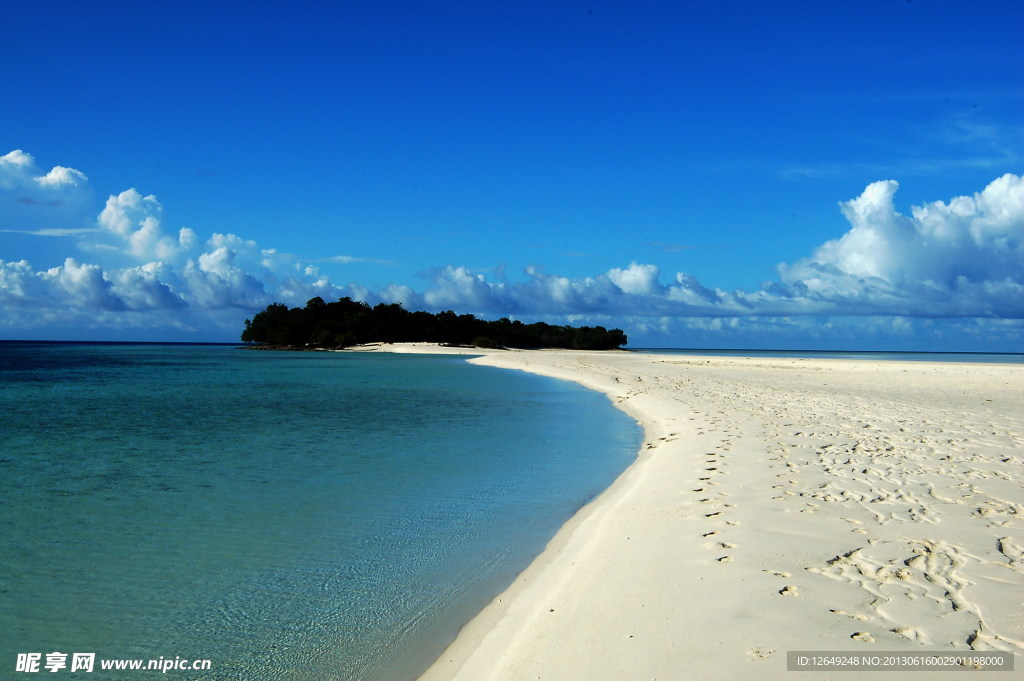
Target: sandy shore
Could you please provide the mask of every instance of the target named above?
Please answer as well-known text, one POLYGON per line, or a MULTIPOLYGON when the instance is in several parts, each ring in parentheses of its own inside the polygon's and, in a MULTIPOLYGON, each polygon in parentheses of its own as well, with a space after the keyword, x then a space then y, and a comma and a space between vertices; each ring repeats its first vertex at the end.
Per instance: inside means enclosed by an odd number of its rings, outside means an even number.
MULTIPOLYGON (((860 678, 856 672, 787 672, 787 651, 1013 651, 1024 665, 1024 390, 1024 366, 871 361, 704 358, 650 354, 547 352, 492 352, 470 361, 573 380, 603 392, 644 426, 646 441, 638 459, 608 490, 575 516, 513 585, 464 628, 455 642, 426 673, 423 680, 551 679, 555 680, 860 678)), ((985 678, 1022 678, 1018 671, 988 673, 985 678)), ((926 673, 928 678, 963 678, 962 672, 926 673)))

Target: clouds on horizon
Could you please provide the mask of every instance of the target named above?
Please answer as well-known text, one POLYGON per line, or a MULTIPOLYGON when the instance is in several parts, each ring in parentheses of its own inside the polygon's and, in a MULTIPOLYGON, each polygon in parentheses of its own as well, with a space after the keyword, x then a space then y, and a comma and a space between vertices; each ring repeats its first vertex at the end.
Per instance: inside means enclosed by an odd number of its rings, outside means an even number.
POLYGON ((664 277, 657 265, 635 262, 588 277, 568 278, 535 266, 527 268, 521 281, 508 281, 501 270, 488 276, 453 263, 430 271, 422 292, 397 283, 373 291, 357 283, 338 285, 319 273, 317 262, 359 262, 361 258, 341 255, 306 259, 257 244, 238 235, 215 233, 204 239, 193 228, 166 229, 160 201, 133 188, 109 197, 97 216, 87 175, 59 165, 44 173, 29 154, 16 150, 0 158, 0 231, 75 239, 77 251, 55 267, 38 271, 24 259, 0 260, 0 329, 25 329, 82 325, 94 328, 174 329, 224 337, 241 329, 241 320, 273 301, 296 305, 316 295, 332 300, 345 295, 371 303, 400 302, 410 309, 452 309, 477 315, 613 323, 656 334, 683 327, 711 332, 744 323, 750 328, 780 324, 807 328, 801 319, 850 316, 887 320, 889 332, 899 332, 897 319, 979 318, 1010 321, 1013 329, 1024 316, 1024 178, 1006 173, 975 194, 913 207, 909 216, 900 213, 893 202, 899 183, 890 180, 871 183, 860 196, 839 205, 851 228, 840 237, 822 244, 808 256, 777 266, 777 277, 753 291, 714 289, 684 271, 664 277))

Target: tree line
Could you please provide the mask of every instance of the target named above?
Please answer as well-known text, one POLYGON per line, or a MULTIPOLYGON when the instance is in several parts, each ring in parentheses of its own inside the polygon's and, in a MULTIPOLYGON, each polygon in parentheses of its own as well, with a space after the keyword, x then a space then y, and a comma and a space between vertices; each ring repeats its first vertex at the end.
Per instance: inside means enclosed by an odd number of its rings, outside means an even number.
POLYGON ((371 305, 346 297, 330 304, 315 296, 302 307, 290 308, 280 303, 273 303, 246 322, 241 337, 242 342, 306 349, 334 349, 375 342, 429 342, 450 345, 468 345, 491 348, 563 348, 583 350, 619 349, 627 343, 627 336, 619 329, 551 325, 541 322, 528 324, 503 318, 495 321, 486 321, 469 314, 458 315, 449 310, 435 314, 427 312, 406 310, 400 303, 371 305))

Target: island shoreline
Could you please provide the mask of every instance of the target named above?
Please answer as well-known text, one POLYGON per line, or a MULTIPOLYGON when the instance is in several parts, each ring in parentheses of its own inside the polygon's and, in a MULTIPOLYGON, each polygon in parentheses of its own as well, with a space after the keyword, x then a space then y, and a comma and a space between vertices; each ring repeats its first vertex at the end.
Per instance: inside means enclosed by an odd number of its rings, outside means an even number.
POLYGON ((787 672, 787 650, 887 651, 1024 650, 1020 621, 1005 604, 1024 599, 1024 539, 1020 526, 1023 501, 1010 490, 1024 485, 1018 449, 1024 441, 1024 367, 921 362, 757 359, 565 351, 495 351, 399 344, 376 350, 476 355, 471 362, 570 380, 603 393, 644 428, 644 442, 638 457, 613 484, 571 518, 517 580, 463 628, 452 645, 422 674, 421 679, 644 678, 761 679, 822 678, 821 672, 787 672), (976 469, 966 488, 955 473, 976 469), (855 459, 863 475, 842 462, 855 459))

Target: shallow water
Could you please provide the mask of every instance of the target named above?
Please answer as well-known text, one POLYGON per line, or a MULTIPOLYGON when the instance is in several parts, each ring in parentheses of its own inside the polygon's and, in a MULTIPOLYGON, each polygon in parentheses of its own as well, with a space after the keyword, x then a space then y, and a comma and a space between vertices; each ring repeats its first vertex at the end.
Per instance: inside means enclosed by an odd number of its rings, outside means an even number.
MULTIPOLYGON (((13 669, 17 653, 94 652, 98 658, 211 659, 211 670, 194 674, 201 679, 406 679, 437 655, 463 622, 513 579, 571 514, 606 486, 632 461, 641 440, 638 426, 597 393, 544 377, 466 364, 461 358, 436 356, 253 352, 217 346, 128 346, 0 343, 0 477, 6 484, 0 507, 0 663, 13 669)), ((61 671, 62 678, 123 678, 98 667, 92 673, 61 671)))

